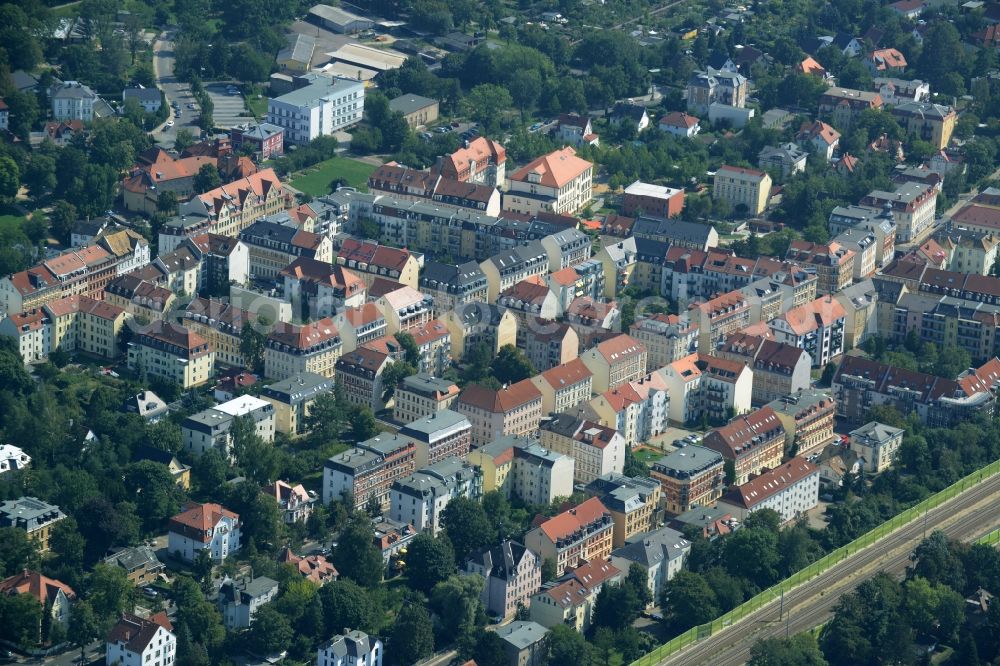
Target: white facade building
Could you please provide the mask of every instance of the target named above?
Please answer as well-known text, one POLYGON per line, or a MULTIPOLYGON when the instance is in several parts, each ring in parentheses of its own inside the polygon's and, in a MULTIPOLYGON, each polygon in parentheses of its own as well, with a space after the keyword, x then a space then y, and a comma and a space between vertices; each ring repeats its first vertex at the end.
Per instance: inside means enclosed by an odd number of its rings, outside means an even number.
POLYGON ((191 505, 186 510, 170 519, 168 530, 168 552, 187 562, 194 562, 199 551, 207 549, 214 561, 219 562, 240 548, 241 525, 239 515, 224 508, 218 504, 208 503, 191 505))
POLYGON ((358 123, 362 119, 365 93, 363 82, 315 75, 309 75, 311 82, 305 86, 268 101, 267 122, 285 129, 285 141, 292 144, 306 144, 320 136, 327 136, 358 123))
POLYGON ((379 639, 371 637, 359 630, 346 631, 344 635, 338 635, 321 645, 317 651, 316 666, 382 666, 383 654, 383 644, 379 639))
POLYGON ((94 105, 99 96, 87 86, 75 81, 65 81, 59 86, 53 88, 50 94, 52 112, 54 120, 58 121, 69 120, 78 120, 89 122, 94 119, 94 105))
POLYGON ((108 635, 106 642, 106 663, 122 666, 169 666, 175 662, 176 650, 176 638, 172 631, 172 624, 163 611, 146 619, 130 614, 124 614, 108 635))
POLYGON ((802 458, 797 457, 739 486, 733 486, 719 499, 718 506, 729 510, 733 518, 742 522, 752 512, 764 509, 772 509, 780 515, 783 522, 788 522, 807 512, 818 504, 820 471, 817 466, 802 458))
POLYGON ((31 461, 31 457, 18 447, 8 444, 0 445, 0 475, 10 471, 24 469, 30 465, 31 461))

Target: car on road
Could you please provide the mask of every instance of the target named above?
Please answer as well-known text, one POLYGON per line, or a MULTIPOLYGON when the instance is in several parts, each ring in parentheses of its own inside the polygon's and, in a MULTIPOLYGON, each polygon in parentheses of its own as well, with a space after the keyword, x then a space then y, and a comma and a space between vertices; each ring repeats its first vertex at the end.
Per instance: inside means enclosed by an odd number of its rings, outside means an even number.
POLYGON ((165 123, 165 127, 168 128, 170 128, 174 126, 174 122, 173 120, 169 120, 165 123))
POLYGON ((189 110, 193 110, 197 109, 197 105, 194 103, 189 103, 188 102, 187 107, 189 110))
POLYGON ((152 598, 158 596, 158 591, 153 588, 148 586, 143 588, 143 593, 147 596, 152 598))
POLYGON ((538 130, 542 127, 542 123, 538 123, 536 122, 529 127, 529 131, 534 132, 538 130))

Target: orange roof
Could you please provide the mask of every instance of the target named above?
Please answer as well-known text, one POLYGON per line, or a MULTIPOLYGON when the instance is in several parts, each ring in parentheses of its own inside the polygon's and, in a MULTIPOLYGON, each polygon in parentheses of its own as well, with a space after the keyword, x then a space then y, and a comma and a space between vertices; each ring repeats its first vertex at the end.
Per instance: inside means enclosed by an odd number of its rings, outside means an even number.
POLYGON ((675 111, 667 114, 659 119, 659 125, 665 125, 669 127, 677 127, 687 129, 697 126, 699 122, 698 118, 679 111, 675 111))
POLYGON ((170 527, 180 527, 204 533, 214 528, 224 516, 239 521, 239 515, 229 510, 216 503, 190 504, 187 509, 181 513, 174 516, 170 519, 170 527))
POLYGON ((644 344, 636 340, 627 334, 621 334, 597 344, 597 352, 610 364, 620 363, 629 357, 647 352, 646 348, 644 344))
POLYGON ((75 599, 76 595, 71 587, 60 581, 45 576, 38 572, 26 569, 22 572, 0 581, 0 594, 29 594, 44 606, 52 602, 60 590, 70 599, 75 599))
POLYGON ((802 458, 796 457, 776 468, 766 472, 742 485, 730 488, 726 493, 723 500, 728 503, 750 509, 776 494, 784 490, 812 474, 817 473, 818 469, 814 464, 802 458))
POLYGON ((810 140, 818 138, 828 145, 834 144, 842 136, 839 132, 831 126, 821 120, 817 120, 810 123, 805 121, 800 127, 799 136, 810 140))
POLYGON ((549 289, 544 280, 536 276, 521 280, 505 290, 500 295, 500 299, 512 299, 527 304, 541 304, 549 293, 549 289))
POLYGON ((907 67, 907 62, 904 55, 895 48, 877 49, 870 54, 868 59, 875 63, 876 69, 880 70, 884 70, 888 68, 894 68, 903 69, 907 67))
POLYGON ((359 327, 364 325, 385 318, 382 312, 374 302, 368 302, 361 306, 346 308, 342 314, 344 319, 353 327, 359 327))
POLYGON ((797 65, 797 70, 802 73, 809 75, 815 75, 824 76, 826 72, 825 68, 821 65, 813 58, 809 55, 797 65))
POLYGON ((322 344, 337 337, 339 333, 331 317, 325 317, 309 324, 299 325, 282 322, 277 323, 268 337, 269 343, 285 345, 298 350, 307 350, 322 344))
POLYGON ((433 319, 426 324, 417 328, 408 331, 418 346, 422 346, 451 335, 448 330, 441 320, 437 319, 433 319))
POLYGON ((700 356, 696 353, 676 360, 670 366, 674 373, 689 380, 691 380, 701 376, 701 371, 697 363, 700 356))
POLYGON ((599 498, 593 497, 575 507, 561 513, 543 522, 538 526, 550 541, 555 542, 571 535, 605 516, 611 516, 599 498))
POLYGON ((811 302, 791 309, 781 317, 796 335, 804 335, 821 327, 830 327, 836 320, 846 318, 846 311, 838 300, 828 297, 823 297, 811 302))
POLYGON ((573 267, 567 267, 551 274, 550 278, 557 283, 563 286, 570 286, 576 283, 579 278, 579 275, 573 267))
POLYGON ((510 175, 509 179, 513 181, 529 182, 529 174, 537 174, 541 185, 554 188, 561 188, 588 170, 593 168, 593 164, 576 156, 576 150, 571 147, 567 147, 540 157, 510 175))
POLYGON ((536 400, 540 402, 541 394, 529 378, 498 390, 494 390, 478 384, 471 384, 465 388, 458 400, 460 405, 469 405, 492 413, 507 413, 536 400))
POLYGON ((267 168, 249 176, 235 180, 198 196, 210 213, 217 213, 227 206, 241 207, 250 196, 265 198, 273 188, 281 188, 281 182, 272 168, 267 168))
POLYGON ((755 169, 725 165, 718 167, 717 173, 722 172, 727 172, 752 176, 758 178, 763 178, 766 174, 762 171, 755 169))
POLYGON ((554 367, 541 373, 541 377, 552 387, 557 390, 564 387, 574 385, 584 381, 593 376, 591 372, 580 358, 576 358, 568 363, 554 367))

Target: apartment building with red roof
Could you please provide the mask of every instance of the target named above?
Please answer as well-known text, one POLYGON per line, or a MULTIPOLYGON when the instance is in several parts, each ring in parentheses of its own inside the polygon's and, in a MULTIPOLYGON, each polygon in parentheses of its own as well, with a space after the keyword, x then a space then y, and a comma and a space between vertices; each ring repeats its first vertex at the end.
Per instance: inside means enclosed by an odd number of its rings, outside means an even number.
POLYGON ((593 374, 581 359, 577 358, 568 363, 551 368, 531 378, 531 382, 542 393, 542 414, 555 414, 568 411, 572 408, 591 397, 593 374))
POLYGON ((583 208, 592 198, 593 164, 578 157, 574 148, 566 147, 545 155, 541 156, 509 175, 503 204, 505 209, 516 213, 531 214, 542 212, 573 214, 583 208))
POLYGON ((161 192, 173 192, 179 201, 186 201, 195 194, 194 181, 202 165, 217 166, 217 158, 209 156, 194 156, 175 159, 162 152, 153 164, 137 163, 122 184, 123 197, 125 209, 132 212, 152 213, 157 211, 157 200, 161 192))
POLYGON ((735 467, 734 483, 739 486, 747 482, 752 475, 757 475, 766 469, 773 469, 779 465, 784 454, 786 435, 781 421, 772 408, 766 406, 753 412, 737 417, 726 425, 711 431, 704 438, 703 445, 721 454, 725 460, 733 462, 735 467))
POLYGON ((303 319, 332 316, 343 309, 363 306, 366 301, 366 287, 364 281, 354 272, 340 265, 331 265, 330 262, 308 257, 298 257, 278 272, 278 279, 282 280, 284 297, 291 301, 293 309, 303 319))
POLYGON ((701 303, 689 306, 689 313, 692 319, 698 326, 698 353, 712 353, 718 345, 730 335, 751 324, 751 302, 741 291, 731 291, 701 303))
POLYGON ((593 388, 596 393, 601 393, 639 379, 646 374, 647 352, 645 345, 626 334, 621 334, 601 342, 579 356, 593 375, 593 388))
POLYGON ((200 550, 206 550, 214 561, 220 562, 240 548, 241 523, 239 515, 215 503, 196 504, 192 503, 185 506, 182 512, 170 518, 168 525, 168 553, 187 562, 194 562, 200 550))
POLYGON ((472 445, 476 447, 484 445, 503 435, 532 436, 537 434, 542 412, 542 394, 528 378, 519 382, 495 390, 478 384, 467 385, 455 403, 455 410, 467 417, 472 426, 472 445))
POLYGON ((821 368, 843 354, 847 313, 840 301, 828 295, 807 304, 789 310, 769 323, 777 341, 801 348, 810 355, 813 367, 821 368))
POLYGON ((807 352, 801 348, 766 337, 739 333, 729 337, 716 353, 720 357, 745 364, 753 370, 752 404, 762 405, 785 396, 794 394, 810 387, 812 359, 807 352))
POLYGON ((185 390, 206 383, 214 374, 215 353, 208 341, 200 335, 180 325, 157 320, 134 332, 132 340, 128 344, 127 356, 129 369, 138 372, 144 372, 181 385, 185 390))
POLYGON ((787 462, 767 471, 743 484, 729 487, 718 501, 718 507, 728 511, 736 520, 745 521, 747 516, 754 512, 766 509, 774 510, 780 515, 782 524, 796 519, 818 505, 820 471, 817 466, 801 457, 795 457, 787 462))
POLYGON ((449 155, 439 158, 433 169, 444 177, 464 182, 480 183, 499 188, 503 186, 506 180, 506 150, 501 144, 485 137, 478 137, 449 155))
POLYGON ((553 559, 556 563, 557 576, 563 574, 567 569, 574 568, 584 563, 608 560, 612 549, 613 517, 598 498, 591 498, 576 506, 566 510, 549 519, 536 518, 534 526, 525 536, 525 545, 540 555, 542 559, 553 559))
POLYGON ((175 663, 176 653, 176 637, 171 623, 165 611, 152 614, 148 619, 129 613, 124 613, 108 634, 106 641, 106 661, 124 666, 170 666, 175 663))
POLYGON ((419 266, 415 257, 407 250, 380 245, 376 242, 347 239, 343 243, 336 257, 335 262, 356 272, 370 289, 374 280, 379 277, 387 278, 417 290, 419 282, 419 266))
POLYGON ((307 324, 276 323, 268 335, 264 352, 265 376, 272 379, 281 380, 300 372, 311 372, 331 379, 335 373, 335 364, 342 352, 342 341, 338 330, 333 320, 327 316, 307 324))
MULTIPOLYGON (((25 569, 20 572, 0 581, 0 595, 28 595, 35 599, 49 615, 50 620, 64 629, 68 629, 72 611, 72 606, 78 597, 72 587, 56 579, 50 578, 36 571, 25 569)), ((40 613, 38 632, 41 637, 43 620, 40 613)))
POLYGON ((393 362, 389 355, 377 350, 362 346, 341 356, 335 363, 335 374, 337 386, 348 403, 369 408, 376 413, 386 407, 383 399, 384 387, 382 381, 382 373, 393 362))

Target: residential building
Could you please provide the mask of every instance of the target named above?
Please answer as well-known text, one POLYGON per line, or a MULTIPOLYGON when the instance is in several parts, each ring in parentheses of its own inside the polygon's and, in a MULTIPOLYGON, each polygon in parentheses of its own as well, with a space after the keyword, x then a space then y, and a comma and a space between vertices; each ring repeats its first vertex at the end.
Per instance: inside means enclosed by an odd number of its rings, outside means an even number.
POLYGON ((44 609, 39 615, 37 636, 41 638, 43 625, 47 622, 58 626, 64 631, 68 630, 71 618, 73 603, 78 599, 75 591, 68 585, 56 579, 50 578, 38 572, 25 568, 20 572, 0 581, 0 595, 8 596, 21 595, 30 595, 44 609), (42 616, 47 614, 47 618, 42 616))
POLYGON ((145 113, 155 114, 162 106, 162 99, 160 90, 156 87, 150 88, 145 88, 141 86, 124 89, 122 95, 123 106, 131 99, 135 100, 145 113))
POLYGON ((318 500, 316 492, 307 491, 303 485, 299 484, 293 486, 281 480, 277 480, 263 488, 263 494, 274 499, 282 513, 283 522, 287 524, 305 523, 311 514, 318 500))
POLYGON ((796 457, 740 485, 730 487, 719 500, 719 506, 730 512, 734 519, 744 521, 751 513, 764 509, 776 510, 783 524, 804 515, 818 505, 820 471, 817 466, 801 457, 796 457))
POLYGON ((646 346, 647 352, 646 372, 650 372, 666 366, 679 359, 689 355, 697 350, 698 329, 689 316, 654 314, 640 317, 630 327, 629 336, 646 346))
POLYGON ((855 257, 853 269, 853 280, 858 281, 864 280, 874 274, 877 268, 877 258, 879 250, 879 245, 876 234, 872 231, 861 228, 851 228, 836 236, 832 242, 855 253, 855 257))
POLYGON ((647 351, 644 345, 625 333, 599 343, 593 348, 582 354, 580 358, 593 375, 592 383, 594 392, 601 393, 639 379, 646 374, 647 351))
POLYGON ((106 286, 104 294, 104 301, 110 304, 121 308, 132 316, 150 321, 167 318, 176 300, 176 296, 171 288, 140 278, 134 274, 127 274, 114 279, 106 286))
POLYGON ((397 423, 411 423, 420 419, 448 410, 458 397, 460 390, 454 382, 438 378, 426 373, 418 373, 402 380, 396 389, 394 397, 393 418, 397 423))
POLYGON ((928 102, 908 101, 893 107, 890 112, 900 125, 906 132, 916 134, 920 139, 929 143, 937 150, 941 150, 947 147, 952 136, 957 118, 957 113, 953 108, 928 102))
POLYGON ((239 233, 240 241, 246 245, 249 251, 249 268, 251 277, 262 280, 276 280, 282 271, 298 258, 303 257, 330 264, 333 259, 331 241, 328 237, 281 224, 261 218, 239 233))
POLYGON ((534 436, 537 432, 542 413, 542 394, 528 379, 496 390, 473 383, 464 389, 457 401, 455 410, 467 417, 472 426, 472 445, 476 447, 481 446, 503 435, 534 436))
POLYGON ((637 563, 647 574, 647 585, 653 599, 659 599, 665 585, 682 569, 691 551, 691 544, 680 531, 666 527, 659 527, 633 536, 611 553, 611 561, 614 566, 623 571, 629 571, 632 565, 637 563))
POLYGON ((749 88, 749 80, 741 74, 733 72, 709 68, 704 72, 696 72, 690 79, 687 86, 687 112, 698 115, 702 115, 709 112, 713 105, 735 108, 741 108, 745 106, 749 88))
POLYGON ((548 629, 532 621, 516 621, 498 628, 496 633, 502 638, 505 644, 504 648, 509 666, 543 666, 546 662, 546 637, 548 629))
POLYGON ((464 571, 470 574, 477 574, 483 577, 485 583, 480 598, 487 613, 494 616, 505 619, 514 615, 520 607, 529 607, 531 597, 541 586, 541 560, 536 554, 523 545, 506 539, 500 545, 484 549, 475 553, 465 562, 464 571))
POLYGON ((173 479, 176 485, 185 490, 190 489, 190 478, 191 466, 181 463, 172 452, 150 446, 141 445, 133 448, 133 461, 140 461, 148 460, 165 466, 173 479))
POLYGON ((912 182, 898 184, 894 192, 874 190, 863 198, 859 204, 880 210, 891 208, 897 228, 897 241, 904 243, 921 241, 932 232, 934 223, 938 190, 934 185, 912 182))
POLYGON ((596 478, 585 487, 584 491, 592 496, 598 497, 611 514, 614 522, 613 537, 613 548, 619 548, 636 535, 655 529, 660 519, 659 509, 661 497, 661 485, 656 479, 629 477, 614 473, 610 473, 596 478))
POLYGON ((883 48, 871 51, 864 59, 864 63, 869 70, 872 76, 887 75, 889 76, 901 74, 907 67, 907 62, 905 57, 901 52, 894 48, 883 48))
POLYGON ((660 130, 684 138, 691 138, 697 135, 701 129, 699 119, 684 112, 675 111, 662 116, 659 120, 658 125, 660 130))
POLYGON ((492 355, 496 355, 502 347, 509 345, 516 346, 518 323, 513 313, 504 308, 482 302, 477 302, 465 305, 445 314, 443 322, 451 335, 452 358, 456 361, 461 361, 467 351, 484 344, 492 355))
MULTIPOLYGON (((411 202, 421 204, 437 206, 441 204, 474 211, 493 217, 499 216, 501 209, 501 194, 496 188, 484 184, 444 177, 438 172, 417 170, 392 162, 376 169, 368 178, 368 191, 377 196, 384 196, 385 200, 373 201, 372 212, 387 219, 416 212, 425 208, 406 205, 411 202)), ((391 232, 400 230, 396 224, 384 225, 380 219, 383 236, 390 240, 398 240, 400 236, 391 232)), ((424 241, 417 243, 422 248, 428 240, 424 235, 424 241)))
POLYGON ((300 556, 293 553, 287 546, 282 552, 278 560, 280 564, 288 564, 295 568, 302 577, 320 587, 329 582, 335 582, 339 577, 339 573, 333 565, 325 556, 316 554, 312 555, 300 556))
POLYGON ((565 412, 591 397, 592 389, 592 374, 582 359, 576 358, 567 363, 552 368, 533 377, 531 381, 542 394, 542 413, 551 414, 565 412))
POLYGON ((275 324, 268 336, 264 349, 265 376, 277 380, 282 380, 298 373, 309 372, 329 378, 334 376, 336 360, 340 358, 342 347, 342 341, 335 325, 330 317, 325 317, 311 323, 300 325, 281 322, 275 324))
POLYGON ((798 347, 767 338, 739 333, 729 337, 717 353, 720 357, 746 364, 753 372, 752 404, 761 405, 801 391, 810 387, 811 379, 810 370, 812 363, 809 353, 798 347))
POLYGON ((1000 235, 993 233, 984 234, 962 229, 951 228, 935 236, 948 254, 948 269, 955 272, 964 273, 972 273, 980 275, 989 275, 1000 254, 1000 235))
POLYGON ((244 123, 233 127, 230 131, 230 138, 233 150, 238 151, 244 146, 250 146, 254 154, 261 163, 273 157, 281 157, 284 152, 284 142, 285 132, 284 128, 268 122, 263 123, 244 123))
POLYGON ((650 477, 660 483, 662 489, 663 507, 667 513, 675 515, 683 513, 695 507, 702 507, 712 505, 721 495, 724 476, 724 461, 722 455, 711 449, 700 446, 688 446, 679 449, 661 458, 650 467, 650 477))
POLYGON ((694 508, 669 520, 667 525, 683 532, 687 527, 691 526, 699 528, 704 538, 714 540, 720 536, 731 533, 739 528, 739 523, 733 520, 729 511, 715 507, 703 507, 694 508))
POLYGON ((841 133, 828 124, 820 120, 816 120, 811 123, 803 122, 795 138, 806 152, 810 152, 820 157, 828 162, 832 160, 834 153, 838 147, 841 133))
MULTIPOLYGON (((566 322, 560 322, 531 315, 526 315, 523 320, 524 326, 518 325, 517 330, 519 338, 518 347, 522 349, 534 368, 542 372, 579 360, 580 338, 575 328, 566 322)), ((568 395, 564 395, 568 400, 568 395)))
POLYGON ((440 157, 434 168, 443 176, 464 182, 482 183, 497 188, 503 187, 506 180, 506 151, 502 145, 485 137, 476 137, 465 146, 446 156, 440 157))
POLYGON ((547 583, 532 598, 530 613, 532 620, 545 627, 551 628, 561 624, 572 628, 581 633, 586 632, 591 626, 598 596, 605 585, 619 585, 624 577, 623 571, 612 565, 609 561, 602 560, 584 564, 566 573, 556 581, 547 583))
MULTIPOLYGON (((321 645, 317 650, 316 666, 383 666, 383 642, 359 630, 352 630, 335 636, 321 645)), ((339 12, 348 13, 338 8, 318 4, 313 10, 318 7, 339 12)))
POLYGON ((777 341, 801 348, 809 354, 814 367, 821 368, 840 356, 844 351, 844 335, 846 323, 846 312, 839 301, 828 295, 813 302, 790 310, 783 315, 771 321, 769 325, 777 341))
POLYGON ((836 411, 835 403, 828 393, 814 389, 806 389, 794 394, 787 395, 770 402, 767 406, 774 410, 785 430, 786 435, 785 450, 804 458, 809 458, 819 454, 825 447, 836 440, 833 430, 836 411))
POLYGON ((17 446, 3 443, 0 447, 0 476, 8 472, 26 469, 31 463, 31 457, 17 446))
POLYGON ((632 103, 622 103, 620 102, 615 104, 608 116, 609 122, 616 125, 625 124, 635 127, 637 133, 641 132, 647 128, 651 122, 645 106, 632 103))
POLYGON ((584 145, 599 145, 599 138, 593 131, 590 117, 572 114, 560 114, 554 134, 557 141, 576 147, 584 145))
POLYGON ((598 498, 590 498, 577 506, 562 512, 531 529, 525 536, 525 545, 540 555, 542 559, 550 558, 556 561, 557 576, 584 562, 594 562, 608 559, 612 549, 613 518, 598 498))
POLYGON ((636 241, 633 236, 605 244, 594 256, 594 259, 600 262, 604 270, 604 297, 613 298, 623 292, 628 285, 637 262, 637 254, 636 241))
POLYGON ((751 304, 748 298, 740 291, 731 291, 696 305, 689 306, 689 312, 698 327, 698 352, 703 353, 712 353, 718 345, 732 334, 750 325, 751 304))
POLYGON ((635 217, 640 217, 644 216, 657 219, 666 219, 679 215, 683 209, 684 201, 684 190, 655 185, 637 180, 625 188, 622 201, 624 215, 635 217))
POLYGON ((734 484, 739 485, 746 483, 752 475, 760 475, 764 469, 773 469, 779 465, 783 457, 786 434, 781 421, 772 408, 766 406, 751 413, 737 417, 726 425, 711 431, 706 435, 703 442, 704 446, 721 454, 724 459, 733 462, 735 470, 734 484))
MULTIPOLYGON (((151 213, 156 211, 157 198, 161 192, 173 192, 181 203, 186 201, 196 194, 194 187, 194 180, 203 165, 218 167, 218 158, 202 155, 180 158, 175 158, 160 150, 149 164, 139 160, 122 182, 123 200, 126 211, 151 213)), ((160 94, 156 88, 156 95, 160 94)))
POLYGON ((392 334, 422 327, 429 323, 432 318, 434 306, 432 299, 411 287, 404 286, 387 293, 376 300, 376 304, 383 313, 387 324, 387 334, 392 334))
POLYGON ((284 128, 287 142, 294 144, 306 144, 320 136, 328 136, 352 126, 361 120, 364 106, 365 87, 361 82, 317 75, 306 75, 307 84, 278 97, 268 99, 267 123, 284 128))
POLYGON ((570 146, 533 160, 508 176, 504 205, 506 209, 517 213, 530 214, 545 212, 573 214, 583 208, 592 198, 593 164, 576 156, 576 151, 570 146))
POLYGON ((621 474, 623 470, 626 444, 623 436, 615 429, 586 419, 571 413, 557 413, 550 418, 543 420, 540 426, 540 443, 545 448, 573 458, 574 482, 584 484, 589 483, 595 479, 610 474, 621 474))
POLYGON ((837 128, 842 131, 848 130, 858 119, 863 111, 867 109, 882 109, 883 101, 878 93, 837 87, 832 87, 822 94, 819 101, 818 114, 821 119, 828 120, 837 128))
POLYGON ((785 260, 814 269, 818 278, 817 292, 821 294, 834 294, 850 285, 853 280, 856 252, 833 241, 826 244, 822 244, 793 239, 785 255, 785 260))
POLYGON ((788 143, 777 146, 765 146, 758 154, 758 165, 761 169, 770 173, 777 173, 783 181, 796 173, 801 173, 805 171, 808 154, 806 150, 800 149, 795 143, 788 143))
POLYGON ((253 625, 254 616, 260 607, 272 601, 278 595, 279 583, 271 578, 262 576, 250 579, 233 580, 228 578, 222 582, 218 595, 218 602, 225 626, 232 630, 246 629, 253 625))
POLYGON ((114 567, 118 567, 122 569, 131 583, 137 587, 148 585, 156 581, 158 576, 166 567, 159 561, 153 548, 145 545, 133 547, 122 548, 103 559, 104 564, 114 567))
POLYGON ((106 663, 114 663, 123 666, 169 666, 175 663, 176 653, 176 637, 171 623, 165 612, 161 611, 152 615, 147 619, 128 613, 124 613, 107 636, 105 650, 106 663))
POLYGON ((507 495, 529 505, 550 505, 559 497, 567 497, 573 494, 574 470, 574 459, 568 455, 544 447, 532 440, 507 435, 487 445, 493 453, 505 446, 513 447, 511 466, 504 486, 507 495))
POLYGON ((390 112, 401 112, 409 127, 413 128, 433 123, 438 119, 439 109, 439 101, 413 94, 405 94, 390 100, 389 105, 390 112))
POLYGON ((251 395, 243 395, 195 414, 186 418, 182 425, 182 434, 183 448, 189 452, 200 456, 213 448, 230 460, 233 456, 231 430, 236 418, 247 418, 253 423, 255 434, 264 441, 270 443, 274 441, 275 431, 275 409, 270 402, 251 395))
POLYGON ((336 263, 354 271, 364 280, 366 287, 370 289, 375 278, 379 277, 391 279, 403 285, 416 289, 418 285, 419 266, 417 260, 409 251, 381 245, 375 242, 345 239, 336 258, 336 263))
POLYGON ((463 459, 452 457, 419 469, 410 476, 398 479, 391 485, 389 515, 391 519, 412 525, 418 532, 426 531, 435 536, 443 529, 442 513, 453 498, 460 497, 476 500, 482 496, 482 472, 463 459))
POLYGON ((713 198, 728 201, 738 213, 754 216, 760 215, 765 209, 769 200, 772 183, 770 176, 762 171, 740 167, 724 166, 719 167, 715 175, 712 194, 713 198))
POLYGON ((416 446, 415 461, 418 470, 445 459, 455 457, 462 458, 466 457, 470 449, 472 426, 466 417, 450 409, 442 409, 408 423, 399 430, 399 434, 412 440, 416 446))
POLYGON ((383 410, 386 404, 383 398, 386 387, 382 385, 382 375, 386 368, 393 363, 393 359, 387 353, 365 346, 344 354, 336 361, 335 368, 336 383, 348 403, 370 408, 373 413, 383 410))
POLYGON ((345 353, 386 338, 387 324, 383 313, 374 302, 368 302, 360 306, 346 308, 333 319, 342 339, 342 349, 345 353))
POLYGON ((334 390, 334 381, 314 373, 304 372, 295 374, 281 381, 263 387, 259 397, 272 405, 274 412, 274 427, 276 432, 281 432, 291 437, 306 433, 306 420, 318 398, 334 390))
POLYGON ((859 347, 871 336, 877 334, 877 322, 878 294, 873 282, 870 278, 853 285, 834 296, 846 312, 844 345, 845 351, 859 347))
POLYGON ((478 301, 485 302, 487 297, 488 285, 487 279, 477 263, 472 261, 457 265, 431 261, 426 261, 419 277, 419 291, 433 298, 436 316, 440 316, 463 305, 478 301))
POLYGON ((76 120, 87 122, 95 120, 95 104, 99 99, 96 93, 86 85, 75 81, 66 81, 53 87, 49 92, 52 116, 55 121, 76 120))
POLYGON ((215 503, 187 504, 180 513, 170 518, 168 526, 168 552, 188 563, 194 563, 200 550, 206 550, 213 561, 220 562, 240 548, 241 524, 239 515, 215 503))
POLYGON ((324 465, 323 486, 323 503, 328 504, 334 500, 345 500, 357 510, 363 510, 369 502, 377 502, 384 512, 389 508, 389 489, 397 479, 407 477, 415 471, 415 443, 408 438, 383 434, 357 444, 352 448, 327 460, 324 465))
POLYGON ((837 405, 837 416, 852 424, 867 423, 869 410, 876 405, 892 406, 903 414, 915 413, 922 422, 936 426, 946 426, 971 418, 977 413, 992 414, 995 407, 995 399, 990 385, 980 380, 974 375, 959 382, 884 364, 859 357, 845 356, 833 379, 833 395, 837 405))
POLYGON ((25 496, 18 499, 5 501, 0 506, 0 527, 9 527, 23 530, 39 552, 48 552, 51 534, 55 525, 66 517, 59 507, 42 501, 34 497, 25 496))
POLYGON ((865 471, 876 474, 886 470, 896 461, 903 439, 905 431, 876 421, 872 421, 849 433, 850 447, 860 458, 865 471))

